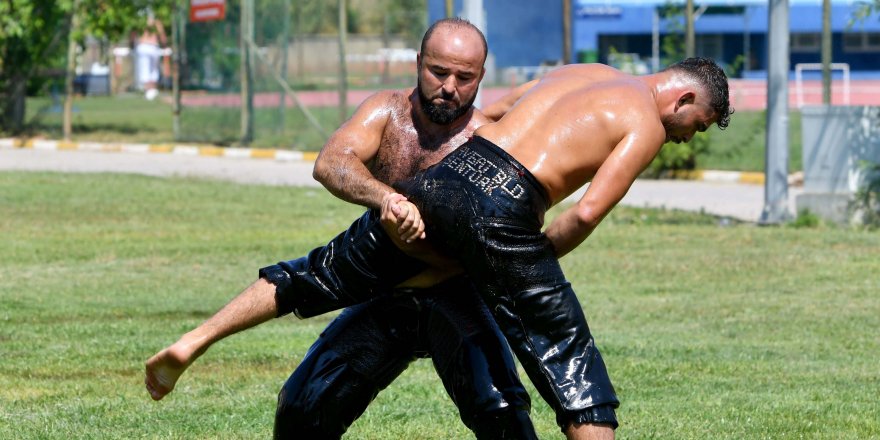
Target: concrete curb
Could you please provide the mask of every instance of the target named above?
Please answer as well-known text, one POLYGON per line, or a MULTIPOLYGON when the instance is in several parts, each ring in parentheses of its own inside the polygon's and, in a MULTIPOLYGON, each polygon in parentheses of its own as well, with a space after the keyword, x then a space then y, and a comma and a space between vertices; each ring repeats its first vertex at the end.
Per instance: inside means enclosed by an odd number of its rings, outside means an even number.
POLYGON ((40 150, 93 151, 139 153, 155 153, 188 156, 198 156, 240 158, 263 159, 283 161, 313 161, 317 158, 318 152, 304 152, 276 149, 246 148, 224 148, 213 146, 177 144, 143 144, 121 143, 79 142, 36 139, 23 140, 14 138, 0 138, 0 149, 12 149, 19 148, 40 150))
MULTIPOLYGON (((196 156, 258 159, 284 161, 315 161, 318 152, 305 152, 277 149, 218 147, 214 146, 177 144, 142 144, 120 143, 77 142, 37 139, 0 138, 0 149, 14 149, 19 148, 40 150, 95 151, 108 152, 153 153, 187 156, 196 156)), ((675 171, 668 176, 674 179, 724 183, 737 183, 763 185, 765 181, 764 173, 708 170, 696 170, 692 171, 675 171)))
POLYGON ((758 172, 719 171, 719 170, 695 170, 691 171, 675 171, 671 173, 671 177, 675 179, 692 180, 697 180, 709 182, 754 184, 761 185, 765 184, 765 177, 764 173, 758 172))

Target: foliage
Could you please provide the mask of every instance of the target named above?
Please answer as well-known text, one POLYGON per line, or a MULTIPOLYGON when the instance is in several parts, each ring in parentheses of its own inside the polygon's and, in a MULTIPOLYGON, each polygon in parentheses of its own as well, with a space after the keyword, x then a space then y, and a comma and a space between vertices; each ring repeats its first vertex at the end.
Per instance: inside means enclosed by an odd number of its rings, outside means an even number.
POLYGON ((849 26, 853 26, 857 22, 865 20, 875 13, 880 11, 880 0, 859 0, 855 2, 855 9, 848 24, 849 26))
POLYGON ((69 16, 72 6, 71 1, 37 0, 14 0, 0 2, 0 132, 5 131, 18 132, 21 128, 25 107, 24 96, 29 80, 48 74, 50 69, 60 67, 63 59, 65 36, 69 28, 69 16))
POLYGON ((880 164, 863 161, 860 165, 864 177, 862 185, 857 190, 849 207, 851 211, 863 226, 873 229, 880 228, 880 164))
POLYGON ((25 90, 37 88, 50 77, 63 78, 65 68, 66 44, 69 37, 81 42, 86 34, 113 40, 120 38, 129 30, 135 28, 144 20, 143 11, 148 7, 161 19, 170 17, 171 0, 66 0, 62 1, 46 0, 14 0, 0 3, 0 104, 0 131, 18 132, 22 127, 25 111, 25 90), (79 14, 82 23, 79 33, 69 36, 72 14, 79 14))
POLYGON ((667 31, 661 40, 661 61, 662 65, 667 66, 684 59, 686 51, 684 37, 685 25, 684 21, 685 17, 685 7, 683 3, 669 0, 660 8, 661 19, 665 22, 667 31))
POLYGON ((646 171, 646 175, 654 177, 662 176, 666 171, 685 170, 692 170, 696 169, 697 161, 697 157, 706 154, 710 151, 711 141, 711 132, 697 132, 690 142, 677 144, 675 143, 668 143, 663 146, 658 154, 651 163, 646 171))
POLYGON ((820 226, 822 222, 821 218, 817 215, 813 213, 808 209, 801 209, 794 220, 786 224, 786 226, 796 228, 814 228, 820 226))

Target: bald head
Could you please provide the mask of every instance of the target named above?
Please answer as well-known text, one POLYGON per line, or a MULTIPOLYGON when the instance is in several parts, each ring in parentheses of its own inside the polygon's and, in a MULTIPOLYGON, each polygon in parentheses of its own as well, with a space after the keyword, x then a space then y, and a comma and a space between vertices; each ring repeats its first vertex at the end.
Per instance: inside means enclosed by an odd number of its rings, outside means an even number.
POLYGON ((466 115, 472 106, 481 80, 485 71, 483 66, 487 55, 485 39, 480 31, 469 22, 458 18, 439 20, 430 27, 423 38, 421 50, 417 57, 418 81, 417 88, 422 110, 431 122, 441 125, 447 125, 466 115))
POLYGON ((477 39, 482 47, 482 62, 485 62, 488 51, 487 43, 484 35, 479 29, 467 20, 457 17, 440 19, 433 23, 426 32, 422 40, 421 45, 420 52, 424 53, 433 44, 439 39, 457 38, 462 39, 477 39))

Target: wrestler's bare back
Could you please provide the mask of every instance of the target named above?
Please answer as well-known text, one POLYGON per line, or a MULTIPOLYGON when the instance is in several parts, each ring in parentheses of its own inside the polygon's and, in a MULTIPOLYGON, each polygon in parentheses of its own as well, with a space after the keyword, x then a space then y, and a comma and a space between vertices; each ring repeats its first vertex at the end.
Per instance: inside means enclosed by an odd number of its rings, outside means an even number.
POLYGON ((521 98, 505 117, 496 123, 479 128, 475 134, 488 139, 508 152, 532 173, 545 186, 553 204, 557 203, 592 179, 614 150, 630 148, 640 158, 632 163, 644 164, 656 155, 665 140, 666 134, 650 87, 638 78, 604 65, 590 64, 566 66, 550 72, 521 98))

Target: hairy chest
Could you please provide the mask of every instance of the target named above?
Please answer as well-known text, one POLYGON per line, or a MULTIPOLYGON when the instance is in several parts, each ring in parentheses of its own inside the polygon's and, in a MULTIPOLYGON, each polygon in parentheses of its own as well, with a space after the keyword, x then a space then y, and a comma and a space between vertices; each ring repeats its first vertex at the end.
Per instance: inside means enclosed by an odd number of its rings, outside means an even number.
POLYGON ((401 121, 396 121, 387 127, 382 137, 379 149, 372 166, 374 176, 379 180, 387 184, 408 178, 420 171, 438 162, 450 152, 465 142, 473 130, 465 129, 455 133, 447 133, 432 136, 416 130, 411 122, 401 121))

